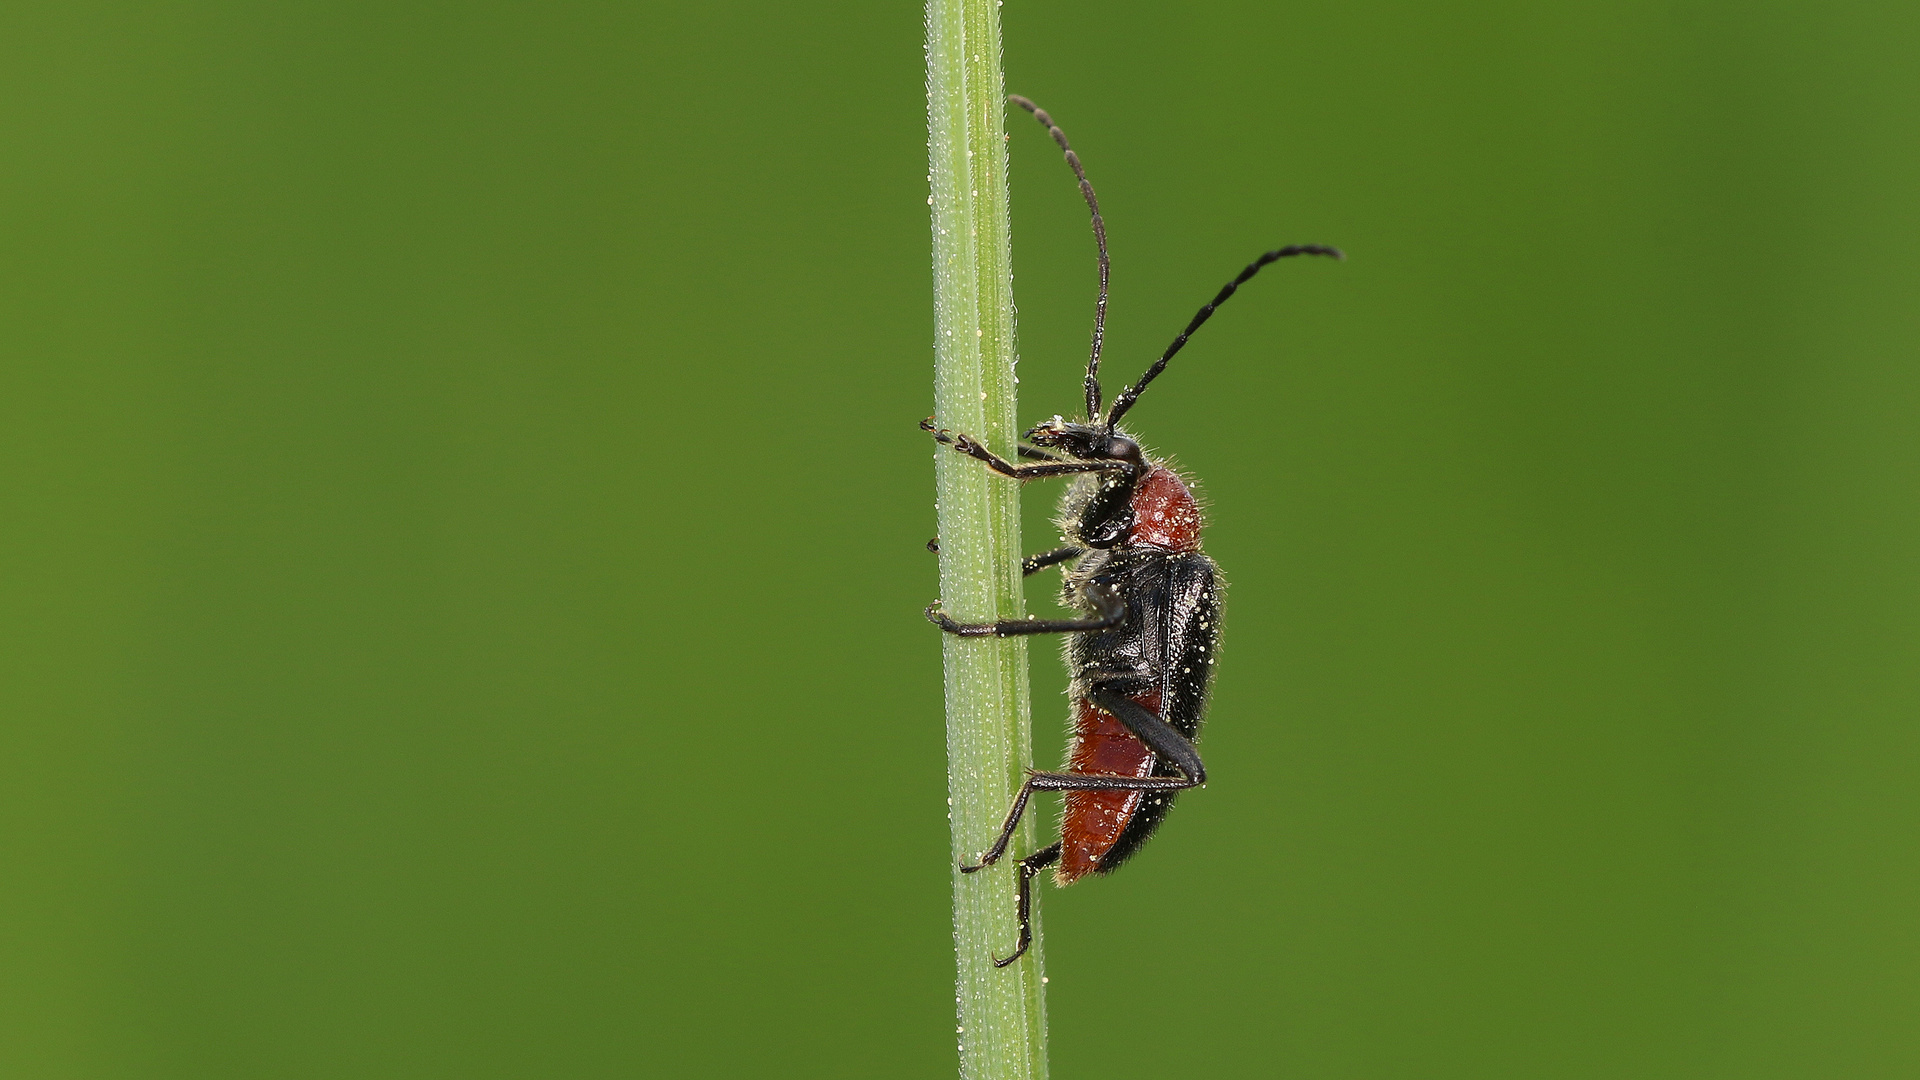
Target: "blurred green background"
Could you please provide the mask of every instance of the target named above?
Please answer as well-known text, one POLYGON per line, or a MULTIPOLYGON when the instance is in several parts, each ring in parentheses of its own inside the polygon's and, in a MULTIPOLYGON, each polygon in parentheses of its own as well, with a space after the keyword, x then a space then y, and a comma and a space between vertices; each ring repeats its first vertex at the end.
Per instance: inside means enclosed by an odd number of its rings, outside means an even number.
MULTIPOLYGON (((954 1064, 938 639, 917 614, 931 596, 930 289, 920 8, 910 3, 76 3, 0 12, 0 602, 6 606, 0 700, 0 1075, 23 1078, 947 1076, 954 1064)), ((1086 157, 1114 235, 1111 371, 1130 376, 1253 253, 1287 241, 1338 242, 1351 261, 1276 266, 1222 313, 1133 415, 1138 430, 1201 478, 1232 597, 1207 753, 1214 780, 1122 874, 1045 897, 1055 1077, 1913 1077, 1920 1067, 1920 9, 1910 3, 1008 3, 1005 9, 1008 85, 1054 111, 1086 157)), ((1082 207, 1043 131, 1010 124, 1026 420, 1074 409, 1094 272, 1082 207)), ((1036 648, 1039 758, 1058 752, 1063 678, 1036 648)), ((1052 490, 1033 487, 1027 547, 1046 547, 1052 490)))

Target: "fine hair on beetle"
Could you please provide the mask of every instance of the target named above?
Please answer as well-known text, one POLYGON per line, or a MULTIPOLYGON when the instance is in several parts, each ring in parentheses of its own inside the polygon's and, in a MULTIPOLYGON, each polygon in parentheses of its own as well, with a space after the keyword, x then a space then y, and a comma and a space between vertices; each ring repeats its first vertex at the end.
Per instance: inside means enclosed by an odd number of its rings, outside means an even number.
POLYGON ((1098 258, 1098 293, 1084 386, 1085 421, 1054 416, 1025 432, 1015 465, 993 453, 977 439, 939 427, 931 417, 921 424, 937 441, 984 464, 994 473, 1016 480, 1073 477, 1058 518, 1066 546, 1023 559, 1024 576, 1060 565, 1063 575, 1061 603, 1079 617, 960 623, 948 616, 937 601, 926 609, 926 617, 945 632, 966 638, 1063 634, 1072 726, 1064 771, 1030 771, 993 842, 963 874, 993 866, 1005 855, 1034 791, 1059 791, 1064 796, 1059 839, 1018 860, 1014 894, 1020 934, 1012 955, 994 961, 1004 968, 1031 948, 1031 882, 1042 871, 1053 866, 1057 885, 1116 869, 1154 833, 1180 791, 1204 785, 1207 773, 1195 745, 1207 706, 1220 635, 1221 587, 1217 565, 1201 551, 1202 516, 1188 481, 1165 460, 1150 455, 1118 424, 1218 307, 1265 267, 1281 259, 1305 255, 1345 258, 1337 248, 1314 244, 1291 245, 1262 253, 1206 303, 1137 381, 1116 394, 1104 412, 1099 371, 1104 340, 1110 270, 1105 221, 1083 164, 1060 126, 1031 100, 1015 95, 1008 101, 1033 114, 1063 153, 1090 213, 1098 258))

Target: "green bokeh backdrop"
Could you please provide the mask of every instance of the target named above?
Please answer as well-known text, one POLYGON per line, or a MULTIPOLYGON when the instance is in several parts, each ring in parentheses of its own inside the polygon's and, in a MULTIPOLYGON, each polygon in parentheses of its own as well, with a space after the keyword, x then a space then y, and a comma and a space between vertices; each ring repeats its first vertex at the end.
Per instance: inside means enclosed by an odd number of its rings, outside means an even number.
MULTIPOLYGON (((939 642, 916 612, 931 596, 930 315, 920 12, 912 3, 111 3, 16 4, 0 15, 0 589, 6 645, 0 652, 0 1075, 24 1078, 944 1077, 953 1067, 939 642)), ((1052 109, 1087 157, 1114 234, 1113 371, 1130 375, 1251 254, 1293 240, 1343 244, 1349 263, 1276 266, 1213 322, 1133 416, 1143 435, 1201 477, 1232 597, 1208 754, 1213 779, 1124 873, 1046 897, 1055 1077, 1851 1078, 1920 1076, 1920 64, 1920 8, 1908 3, 1010 3, 1005 7, 1008 85, 1052 109)), ((1025 419, 1073 410, 1094 270, 1081 205, 1042 131, 1011 127, 1025 419)), ((1040 758, 1057 753, 1062 675, 1036 650, 1040 758)), ((1045 546, 1051 491, 1033 488, 1027 546, 1045 546)))

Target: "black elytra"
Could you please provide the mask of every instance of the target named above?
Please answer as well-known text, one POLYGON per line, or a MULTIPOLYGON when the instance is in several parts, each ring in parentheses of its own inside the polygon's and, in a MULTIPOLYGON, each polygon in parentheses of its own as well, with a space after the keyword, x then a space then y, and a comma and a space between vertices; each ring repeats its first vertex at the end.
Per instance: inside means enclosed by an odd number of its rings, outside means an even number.
POLYGON ((1098 253, 1099 287, 1085 383, 1086 421, 1069 421, 1057 416, 1027 431, 1018 456, 1033 463, 1009 463, 972 438, 921 422, 937 440, 1014 480, 1072 476, 1059 511, 1066 546, 1023 560, 1025 575, 1066 563, 1061 601, 1080 617, 960 624, 931 604, 925 616, 942 630, 965 638, 1065 633, 1073 729, 1066 771, 1029 772, 994 843, 962 872, 975 872, 1002 859, 1034 791, 1062 791, 1064 804, 1060 839, 1020 860, 1016 886, 1019 938, 1014 952, 995 966, 1010 966, 1031 948, 1031 879, 1051 865, 1061 886, 1085 874, 1111 872, 1149 838, 1170 809, 1176 792, 1205 784, 1206 770, 1194 745, 1206 710, 1220 632, 1221 597, 1217 565, 1200 550, 1201 516, 1184 479, 1148 453, 1117 424, 1215 310, 1261 269, 1282 258, 1305 255, 1345 258, 1336 247, 1298 244, 1262 253, 1204 306, 1137 382, 1120 393, 1103 416, 1099 371, 1110 273, 1105 227, 1092 185, 1065 134, 1046 113, 1026 98, 1011 95, 1008 101, 1032 113, 1060 147, 1089 208, 1098 253))

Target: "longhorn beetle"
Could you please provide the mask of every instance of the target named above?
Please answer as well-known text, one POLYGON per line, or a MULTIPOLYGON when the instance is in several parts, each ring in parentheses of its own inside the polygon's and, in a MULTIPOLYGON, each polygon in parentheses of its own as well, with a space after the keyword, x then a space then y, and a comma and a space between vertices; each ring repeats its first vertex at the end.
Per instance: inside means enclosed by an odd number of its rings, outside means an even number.
POLYGON ((1059 509, 1065 547, 1024 559, 1023 575, 1065 563, 1062 602, 1082 617, 962 624, 947 616, 935 602, 925 616, 945 632, 970 637, 1065 633, 1073 729, 1066 772, 1029 772, 995 841, 968 873, 993 865, 1003 856, 1034 791, 1060 791, 1065 799, 1059 840, 1019 860, 1017 882, 1018 944, 1011 956, 994 961, 1001 968, 1016 962, 1031 946, 1031 879, 1057 862, 1056 883, 1062 887, 1088 873, 1110 873, 1146 841, 1166 815, 1178 791, 1205 784, 1206 771, 1194 744, 1205 712, 1220 630, 1221 600, 1217 566, 1201 549, 1199 507, 1183 479, 1118 426, 1140 395, 1222 303, 1266 265, 1299 254, 1345 258, 1337 248, 1319 245, 1294 245, 1264 252, 1204 305, 1138 382, 1118 394, 1103 417, 1099 370, 1110 272, 1104 221, 1093 189, 1063 130, 1029 99, 1011 95, 1008 101, 1030 112, 1061 148, 1089 209, 1098 252, 1099 287, 1085 387, 1086 421, 1053 418, 1027 431, 1018 455, 1036 463, 1013 465, 974 439, 921 423, 937 440, 1014 480, 1074 476, 1059 509))

